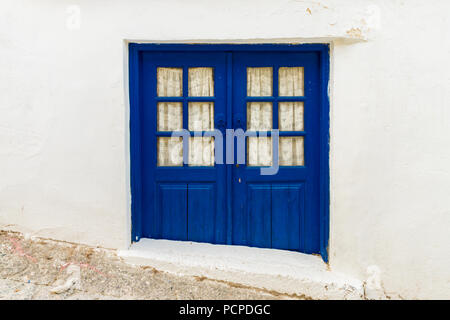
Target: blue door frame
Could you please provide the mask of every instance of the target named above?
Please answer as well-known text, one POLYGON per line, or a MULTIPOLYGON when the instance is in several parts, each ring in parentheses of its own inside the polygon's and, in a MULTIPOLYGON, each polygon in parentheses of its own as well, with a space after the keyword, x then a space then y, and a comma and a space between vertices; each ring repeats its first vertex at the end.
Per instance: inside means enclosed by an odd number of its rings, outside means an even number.
MULTIPOLYGON (((286 53, 315 53, 318 58, 319 71, 317 104, 319 108, 319 143, 317 151, 319 155, 318 171, 319 215, 319 239, 318 249, 324 261, 328 263, 329 215, 329 105, 328 92, 329 70, 329 46, 325 44, 304 44, 300 45, 270 44, 247 44, 249 45, 207 44, 190 45, 184 44, 145 44, 129 43, 129 85, 130 107, 130 145, 132 212, 132 241, 137 241, 143 236, 149 236, 143 225, 143 204, 146 200, 143 196, 143 189, 145 169, 142 164, 143 155, 142 138, 143 129, 141 125, 141 119, 145 116, 143 106, 146 97, 142 85, 144 73, 142 67, 145 54, 169 52, 173 54, 191 52, 196 54, 203 53, 205 60, 209 56, 227 60, 227 70, 223 70, 229 75, 232 74, 232 55, 227 53, 245 53, 255 52, 279 54, 286 53)), ((233 99, 233 93, 231 83, 232 79, 228 75, 226 86, 222 91, 226 95, 227 107, 231 107, 233 99)), ((227 235, 218 232, 214 241, 205 241, 219 243, 234 243, 230 232, 225 230, 227 235)), ((204 192, 204 185, 193 183, 193 192, 204 192)), ((234 118, 228 113, 224 123, 231 126, 234 118)), ((223 174, 230 180, 234 173, 232 169, 227 169, 223 174)), ((228 226, 232 226, 232 214, 230 211, 226 218, 228 226)), ((227 185, 226 194, 231 197, 231 185, 227 185)), ((306 252, 317 252, 314 250, 300 250, 306 252)), ((232 210, 230 205, 228 211, 232 210)))

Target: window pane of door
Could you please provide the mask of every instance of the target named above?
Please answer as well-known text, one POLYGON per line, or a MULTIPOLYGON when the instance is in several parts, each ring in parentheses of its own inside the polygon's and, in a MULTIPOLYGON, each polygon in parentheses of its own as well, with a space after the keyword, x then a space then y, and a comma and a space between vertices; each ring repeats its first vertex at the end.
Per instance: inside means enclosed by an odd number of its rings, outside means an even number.
POLYGON ((178 97, 182 96, 182 82, 183 72, 182 68, 165 68, 159 67, 161 68, 157 68, 157 95, 161 97, 178 97))
POLYGON ((279 96, 304 96, 304 67, 280 67, 279 70, 279 96))
POLYGON ((214 141, 213 137, 189 137, 189 166, 214 166, 214 141))
POLYGON ((303 118, 304 108, 304 102, 279 102, 279 130, 286 131, 304 131, 304 122, 303 118))
POLYGON ((272 166, 272 137, 248 137, 247 142, 247 166, 272 166))
POLYGON ((280 137, 279 144, 279 162, 280 166, 304 166, 304 137, 280 137))
POLYGON ((272 102, 248 102, 247 105, 247 130, 256 131, 260 130, 261 131, 267 131, 272 129, 272 102))
POLYGON ((273 71, 272 67, 263 67, 261 68, 247 68, 247 96, 272 96, 273 78, 273 71))
POLYGON ((196 68, 189 68, 188 74, 189 90, 189 96, 197 97, 202 96, 206 96, 210 97, 214 96, 214 75, 213 68, 207 67, 198 67, 196 68))
POLYGON ((159 102, 157 106, 157 131, 172 131, 181 130, 183 125, 183 112, 182 103, 176 102, 159 102))
POLYGON ((182 137, 157 137, 157 162, 158 166, 183 166, 183 148, 182 137))
POLYGON ((188 126, 189 130, 194 131, 207 131, 214 130, 214 102, 191 102, 188 104, 189 112, 189 120, 188 126))

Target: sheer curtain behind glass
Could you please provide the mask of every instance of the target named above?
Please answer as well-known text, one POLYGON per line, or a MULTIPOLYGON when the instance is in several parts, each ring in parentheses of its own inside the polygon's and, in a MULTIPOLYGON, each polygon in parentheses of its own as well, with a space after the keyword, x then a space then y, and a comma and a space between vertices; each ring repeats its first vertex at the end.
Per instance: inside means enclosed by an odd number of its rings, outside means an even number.
MULTIPOLYGON (((188 94, 192 97, 214 97, 214 77, 213 68, 199 67, 199 68, 188 68, 188 94)), ((209 131, 214 130, 214 102, 190 102, 188 105, 188 129, 191 131, 209 131)), ((183 96, 183 68, 161 68, 157 68, 157 95, 164 97, 179 97, 183 96)), ((183 129, 183 109, 182 102, 160 102, 157 106, 157 125, 158 131, 176 131, 183 129)), ((194 166, 214 166, 214 141, 212 137, 189 137, 189 165, 194 166)), ((178 166, 182 165, 182 157, 183 151, 181 138, 159 137, 157 146, 158 150, 158 166, 178 166)))
MULTIPOLYGON (((183 154, 183 150, 182 139, 179 137, 157 137, 157 160, 158 166, 182 166, 183 154)), ((182 96, 182 84, 183 70, 180 68, 157 68, 157 95, 161 97, 178 97, 182 96)), ((182 129, 183 114, 182 113, 182 103, 178 102, 159 102, 157 105, 157 131, 174 131, 182 129)))
MULTIPOLYGON (((272 96, 273 80, 273 69, 270 67, 263 67, 261 68, 247 68, 247 96, 254 97, 267 97, 272 96)), ((272 129, 272 122, 273 106, 271 102, 263 102, 249 102, 247 105, 247 130, 254 131, 267 131, 272 129)), ((270 137, 249 137, 247 140, 247 164, 250 166, 270 166, 272 163, 272 141, 270 137)))
MULTIPOLYGON (((300 166, 304 165, 304 136, 295 136, 293 137, 280 137, 279 146, 279 164, 282 166, 300 166)), ((304 110, 304 102, 295 101, 293 102, 279 102, 279 127, 280 131, 304 131, 304 120, 303 116, 304 110)), ((304 96, 304 71, 303 67, 281 67, 279 70, 279 96, 304 96)))
MULTIPOLYGON (((273 80, 273 69, 269 67, 263 67, 261 68, 247 68, 247 95, 261 97, 268 96, 272 96, 273 80)), ((273 110, 273 106, 271 102, 251 102, 247 104, 247 129, 254 131, 267 131, 272 129, 273 110)), ((278 71, 279 78, 278 85, 279 96, 303 96, 304 92, 303 67, 281 67, 278 71)), ((280 131, 304 131, 303 114, 303 102, 294 101, 292 102, 280 102, 278 106, 279 110, 279 127, 280 131)), ((304 154, 303 137, 299 136, 297 137, 281 137, 279 143, 279 153, 280 165, 289 166, 304 165, 304 154)), ((270 137, 248 138, 247 157, 249 166, 267 166, 272 165, 272 142, 270 137)))
MULTIPOLYGON (((189 96, 196 97, 214 97, 214 73, 213 68, 203 67, 198 67, 196 68, 189 68, 188 82, 189 84, 189 96)), ((189 109, 188 127, 190 131, 209 131, 214 130, 214 102, 190 102, 188 107, 189 109)), ((214 139, 211 137, 191 137, 189 143, 189 166, 214 166, 214 139)))
MULTIPOLYGON (((189 68, 189 96, 196 97, 214 97, 214 88, 213 69, 211 68, 199 67, 197 68, 189 68)), ((189 105, 189 130, 194 131, 205 131, 214 129, 214 102, 191 102, 189 105)))

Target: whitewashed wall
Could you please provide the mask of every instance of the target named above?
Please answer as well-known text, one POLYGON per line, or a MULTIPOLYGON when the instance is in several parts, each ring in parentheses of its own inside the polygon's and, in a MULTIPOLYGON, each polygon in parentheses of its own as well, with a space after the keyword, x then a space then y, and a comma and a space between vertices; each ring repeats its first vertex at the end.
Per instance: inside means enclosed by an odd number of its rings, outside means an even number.
POLYGON ((127 72, 126 41, 189 42, 332 42, 331 97, 331 219, 330 260, 331 268, 365 280, 368 266, 375 265, 379 267, 384 288, 388 295, 407 298, 450 298, 450 102, 450 34, 450 1, 388 0, 303 1, 235 0, 220 1, 144 0, 113 1, 99 0, 2 0, 0 7, 0 227, 28 232, 35 235, 114 248, 125 248, 129 245, 130 219, 127 72))

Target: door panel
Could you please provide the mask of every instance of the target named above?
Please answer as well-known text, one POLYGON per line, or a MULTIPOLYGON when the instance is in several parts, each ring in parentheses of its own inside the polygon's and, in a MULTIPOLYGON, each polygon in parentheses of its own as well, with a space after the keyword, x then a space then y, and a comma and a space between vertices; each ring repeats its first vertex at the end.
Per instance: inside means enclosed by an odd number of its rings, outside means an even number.
POLYGON ((319 171, 319 127, 318 84, 319 64, 318 55, 314 53, 305 53, 244 52, 233 54, 233 117, 234 129, 253 130, 259 137, 247 137, 246 142, 246 164, 232 165, 233 219, 233 243, 238 244, 304 251, 310 253, 319 252, 319 206, 318 199, 319 187, 318 183, 319 171), (277 175, 261 175, 261 167, 273 165, 274 152, 271 137, 263 136, 268 129, 279 129, 279 169, 277 175))
POLYGON ((299 235, 303 234, 302 228, 304 224, 303 220, 305 212, 304 201, 304 189, 303 184, 274 184, 272 187, 272 248, 295 250, 301 251, 304 246, 299 235))
POLYGON ((187 184, 159 184, 157 188, 156 198, 157 200, 156 212, 159 214, 154 215, 153 226, 153 232, 152 237, 157 238, 175 240, 187 240, 187 207, 186 209, 187 201, 187 184))
POLYGON ((249 184, 247 190, 247 241, 246 245, 260 247, 271 247, 271 186, 266 184, 259 185, 255 184, 249 184))
POLYGON ((144 237, 177 240, 187 240, 217 243, 225 243, 227 230, 225 165, 214 164, 214 151, 217 146, 212 137, 202 137, 202 133, 225 129, 217 126, 217 116, 226 114, 226 53, 188 52, 144 52, 141 58, 142 68, 140 86, 142 97, 142 103, 140 123, 142 140, 141 152, 143 197, 142 198, 142 232, 144 237), (176 138, 170 136, 176 131, 183 135, 176 138))
POLYGON ((215 202, 216 197, 215 190, 215 184, 189 184, 188 191, 188 230, 189 240, 201 242, 212 242, 216 239, 215 234, 216 209, 215 202))

